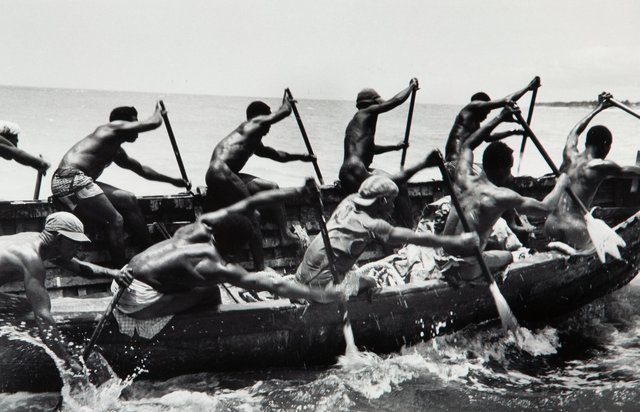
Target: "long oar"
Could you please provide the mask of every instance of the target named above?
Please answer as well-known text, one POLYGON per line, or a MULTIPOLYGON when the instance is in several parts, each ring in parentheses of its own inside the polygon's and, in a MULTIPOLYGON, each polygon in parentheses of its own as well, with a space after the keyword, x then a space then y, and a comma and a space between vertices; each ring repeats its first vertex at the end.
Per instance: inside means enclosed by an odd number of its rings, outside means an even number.
POLYGON ((105 310, 96 328, 91 336, 90 340, 83 352, 82 357, 86 361, 90 354, 93 347, 97 341, 101 334, 107 322, 109 317, 112 313, 116 305, 123 295, 127 288, 120 285, 120 287, 117 293, 113 298, 105 310))
POLYGON ((182 178, 187 182, 186 190, 191 191, 191 183, 187 176, 186 172, 180 153, 170 122, 168 116, 166 112, 165 106, 162 100, 160 100, 159 103, 163 113, 162 115, 170 140, 182 178))
MULTIPOLYGON (((289 88, 285 88, 285 96, 288 100, 292 108, 296 121, 298 125, 303 139, 309 155, 314 156, 314 153, 304 126, 297 108, 296 103, 289 88)), ((317 159, 313 159, 312 163, 319 182, 322 185, 324 185, 324 181, 320 170, 318 164, 317 159)))
POLYGON ((404 142, 404 146, 402 152, 400 164, 400 168, 403 169, 405 164, 406 156, 407 153, 411 127, 417 89, 414 88, 411 93, 411 97, 406 126, 405 131, 404 142))
POLYGON ((637 113, 624 104, 613 99, 609 99, 612 104, 617 107, 637 118, 640 119, 640 114, 637 113))
MULTIPOLYGON (((476 246, 474 252, 476 258, 481 267, 482 272, 489 284, 489 288, 493 297, 499 315, 504 329, 509 330, 515 333, 518 327, 518 323, 506 300, 500 291, 493 276, 484 260, 481 250, 476 246)), ((441 172, 445 185, 450 193, 452 201, 456 210, 457 214, 466 233, 472 231, 456 195, 447 170, 444 164, 444 159, 441 152, 438 149, 438 166, 441 172)))
MULTIPOLYGON (((530 104, 528 109, 527 120, 527 124, 531 124, 533 112, 536 100, 538 88, 535 88, 532 93, 530 104)), ((522 138, 519 155, 519 160, 516 175, 519 176, 525 150, 527 138, 527 133, 522 138)))
MULTIPOLYGON (((38 200, 40 196, 41 185, 42 183, 42 179, 45 173, 39 170, 37 176, 34 190, 33 199, 34 200, 38 200)), ((40 155, 40 158, 42 158, 42 155, 40 155)))
MULTIPOLYGON (((607 253, 616 258, 621 260, 621 255, 617 247, 625 247, 626 243, 621 237, 602 220, 594 218, 584 204, 570 187, 565 188, 572 200, 580 209, 583 214, 589 235, 599 257, 601 262, 605 262, 607 253)), ((560 172, 538 139, 525 121, 520 113, 516 111, 515 116, 552 170, 555 175, 559 176, 560 172)))
MULTIPOLYGON (((324 216, 324 208, 320 191, 318 189, 314 204, 320 228, 320 230, 328 260, 329 266, 335 285, 339 284, 341 279, 339 278, 335 263, 335 255, 330 240, 324 216)), ((359 352, 354 341, 352 329, 348 313, 346 298, 345 300, 339 300, 339 310, 342 314, 343 328, 346 344, 346 354, 359 352)))

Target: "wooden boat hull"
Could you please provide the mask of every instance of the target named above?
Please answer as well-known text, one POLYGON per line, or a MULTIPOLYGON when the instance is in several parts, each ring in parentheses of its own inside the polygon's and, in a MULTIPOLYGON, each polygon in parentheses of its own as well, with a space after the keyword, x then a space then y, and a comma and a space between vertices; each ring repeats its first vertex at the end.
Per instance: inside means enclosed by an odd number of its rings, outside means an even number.
MULTIPOLYGON (((127 375, 140 366, 149 371, 145 377, 158 379, 188 373, 287 366, 330 365, 344 350, 342 325, 336 304, 301 306, 284 300, 265 303, 223 305, 216 310, 179 314, 152 340, 122 336, 113 320, 106 328, 99 344, 105 357, 118 374, 127 375)), ((453 332, 471 324, 496 321, 497 315, 492 297, 487 288, 480 286, 463 286, 455 289, 439 280, 385 289, 371 296, 353 298, 348 305, 356 342, 359 347, 378 353, 389 353, 435 336, 453 332)), ((566 314, 628 283, 636 274, 640 265, 640 213, 620 224, 618 231, 627 243, 620 261, 611 260, 602 265, 595 254, 570 258, 552 254, 512 265, 500 289, 521 322, 545 322, 566 314)), ((4 336, 0 341, 0 391, 28 390, 33 391, 56 390, 61 386, 53 363, 41 351, 17 341, 8 342, 4 336)), ((97 322, 100 311, 86 310, 82 312, 57 313, 60 327, 64 334, 81 345, 86 341, 97 322)), ((14 321, 33 325, 32 319, 28 316, 14 321)))

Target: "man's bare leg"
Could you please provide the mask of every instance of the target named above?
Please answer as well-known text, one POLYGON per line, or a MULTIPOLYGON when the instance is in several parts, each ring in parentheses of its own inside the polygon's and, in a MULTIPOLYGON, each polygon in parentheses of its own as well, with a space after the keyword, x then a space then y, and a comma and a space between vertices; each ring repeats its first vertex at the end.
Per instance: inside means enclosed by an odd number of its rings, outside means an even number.
POLYGON ((118 212, 122 215, 125 225, 139 243, 139 246, 144 249, 152 245, 152 242, 144 216, 140 208, 137 197, 133 194, 129 192, 101 182, 96 182, 104 192, 107 197, 118 212))
POLYGON ((78 205, 73 212, 83 220, 87 220, 104 228, 108 241, 108 246, 111 257, 115 267, 121 267, 127 262, 125 254, 124 237, 124 219, 111 203, 105 194, 101 194, 94 197, 79 200, 78 205))

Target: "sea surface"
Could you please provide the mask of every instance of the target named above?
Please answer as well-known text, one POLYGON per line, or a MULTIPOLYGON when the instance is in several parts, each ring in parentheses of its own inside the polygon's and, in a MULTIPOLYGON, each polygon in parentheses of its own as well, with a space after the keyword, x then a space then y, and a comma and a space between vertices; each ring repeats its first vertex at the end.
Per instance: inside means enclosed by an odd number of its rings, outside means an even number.
MULTIPOLYGON (((317 369, 294 368, 218 374, 210 373, 180 376, 164 381, 147 381, 141 376, 111 380, 107 385, 71 394, 66 387, 61 408, 65 411, 374 411, 462 411, 581 410, 637 411, 640 403, 640 281, 636 278, 630 285, 587 306, 562 322, 528 332, 529 339, 519 342, 495 328, 473 328, 408 347, 397 353, 381 357, 371 354, 343 358, 333 367, 317 369)), ((152 114, 156 99, 164 99, 188 173, 194 185, 203 185, 205 171, 213 146, 244 119, 244 108, 254 98, 0 87, 0 118, 17 122, 23 130, 19 146, 32 153, 41 154, 55 166, 68 147, 107 121, 110 110, 117 105, 136 105, 141 119, 152 114)), ((344 129, 355 110, 353 102, 301 99, 298 106, 327 184, 335 181, 341 161, 344 129)), ((433 148, 442 148, 454 118, 461 106, 417 104, 413 120, 411 144, 407 163, 416 162, 433 148)), ((558 165, 567 132, 589 111, 582 108, 558 108, 536 107, 532 127, 558 165)), ((622 164, 635 164, 640 123, 623 112, 612 109, 599 115, 592 124, 606 124, 615 135, 610 157, 622 164)), ((164 128, 141 135, 137 142, 124 146, 130 155, 166 174, 180 174, 164 128)), ((30 199, 36 175, 33 169, 0 159, 0 199, 30 199)), ((304 177, 313 175, 312 165, 300 163, 278 164, 265 159, 251 159, 246 170, 286 186, 301 184, 304 177)), ((102 180, 142 195, 179 192, 170 185, 147 182, 128 171, 112 166, 105 173, 102 180)), ((59 405, 60 394, 0 393, 0 411, 23 410, 51 410, 59 405)), ((263 143, 292 152, 304 152, 304 146, 293 116, 273 126, 263 143)), ((395 144, 403 138, 408 104, 379 118, 377 140, 378 144, 395 144)), ((521 174, 540 175, 549 172, 532 145, 528 144, 521 174)), ((374 165, 392 172, 399 169, 400 152, 378 156, 374 165)), ((427 170, 414 177, 416 181, 437 178, 435 171, 427 170)), ((520 137, 513 137, 506 141, 517 151, 520 137)), ((50 195, 48 175, 43 186, 42 197, 50 195)), ((263 99, 274 107, 280 99, 263 99)), ((527 110, 528 98, 522 98, 523 112, 527 110)))

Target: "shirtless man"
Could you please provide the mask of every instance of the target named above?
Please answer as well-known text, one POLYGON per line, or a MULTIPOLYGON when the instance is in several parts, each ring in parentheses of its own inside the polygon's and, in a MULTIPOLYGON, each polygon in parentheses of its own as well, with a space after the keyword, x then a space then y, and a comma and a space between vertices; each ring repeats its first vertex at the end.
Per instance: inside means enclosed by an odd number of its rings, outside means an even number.
POLYGON ((121 146, 127 142, 136 142, 139 133, 157 129, 162 123, 161 106, 157 103, 154 114, 146 120, 138 121, 136 108, 130 107, 117 107, 111 111, 109 123, 98 127, 95 131, 75 144, 64 156, 53 175, 51 184, 53 196, 86 223, 92 223, 104 228, 107 235, 109 250, 114 263, 118 268, 126 263, 124 242, 126 225, 139 242, 141 247, 148 247, 151 242, 145 221, 134 194, 104 183, 96 181, 112 162, 121 167, 132 171, 145 179, 169 183, 177 187, 187 187, 188 183, 179 178, 174 178, 160 173, 128 156, 121 146))
MULTIPOLYGON (((300 161, 311 162, 316 157, 306 154, 291 154, 263 145, 262 140, 268 133, 271 126, 290 115, 292 110, 289 102, 285 101, 274 114, 268 105, 260 101, 253 101, 246 109, 247 120, 241 124, 230 134, 217 144, 213 152, 206 175, 207 191, 207 197, 205 207, 207 211, 217 210, 233 204, 261 191, 277 189, 278 185, 273 182, 240 172, 252 155, 268 158, 280 162, 300 161)), ((278 204, 270 207, 278 225, 283 244, 297 243, 299 239, 292 234, 287 225, 286 215, 284 205, 278 204)), ((262 236, 259 230, 256 230, 250 244, 256 270, 264 270, 264 253, 262 247, 262 236)), ((259 215, 255 210, 252 217, 254 226, 259 229, 259 215)))
MULTIPOLYGON (((598 125, 591 127, 587 133, 584 151, 580 152, 578 148, 579 136, 598 113, 612 106, 610 99, 612 95, 604 93, 599 96, 599 101, 596 107, 572 129, 568 136, 563 154, 563 162, 559 171, 568 174, 570 181, 570 187, 587 208, 590 208, 600 184, 607 178, 636 178, 640 176, 640 167, 634 166, 621 166, 610 160, 605 159, 611 147, 612 141, 612 134, 606 126, 598 125)), ((583 215, 579 207, 575 205, 568 193, 563 193, 553 211, 549 216, 545 224, 545 232, 549 238, 563 242, 578 250, 589 249, 592 245, 583 215)))
POLYGON ((122 300, 126 305, 119 305, 118 309, 135 319, 144 320, 169 316, 188 309, 204 302, 215 304, 220 304, 220 293, 218 285, 226 282, 239 287, 254 290, 265 290, 284 297, 309 299, 327 302, 342 298, 342 294, 335 291, 318 290, 286 281, 278 276, 272 277, 258 273, 249 273, 240 266, 229 262, 230 256, 237 252, 247 243, 254 229, 250 220, 244 215, 253 209, 274 204, 295 196, 310 196, 310 190, 317 190, 311 178, 304 187, 283 189, 260 192, 226 208, 201 215, 196 222, 180 228, 172 238, 154 245, 132 258, 128 266, 135 278, 131 286, 124 294, 122 300), (144 302, 137 297, 144 294, 144 302))
MULTIPOLYGON (((491 100, 489 96, 483 92, 478 92, 471 97, 471 102, 462 109, 457 116, 450 132, 445 148, 445 160, 452 178, 456 178, 455 169, 455 163, 464 143, 469 136, 479 129, 480 123, 486 119, 491 110, 505 106, 510 101, 516 101, 528 91, 536 89, 540 86, 540 78, 536 76, 526 87, 500 99, 496 100, 491 100)), ((521 134, 522 132, 509 131, 505 132, 497 133, 492 137, 492 140, 498 140, 516 134, 521 134)))
MULTIPOLYGON (((117 270, 104 268, 75 258, 79 242, 89 242, 84 233, 82 223, 72 214, 65 212, 56 212, 46 218, 44 229, 41 233, 27 232, 0 237, 0 284, 19 281, 23 281, 27 299, 34 314, 42 341, 75 373, 82 373, 82 367, 68 352, 51 313, 51 302, 45 286, 45 261, 50 261, 83 277, 91 278, 100 277, 110 277, 123 285, 131 282, 130 274, 117 270)), ((0 300, 4 297, 0 292, 0 300)))
POLYGON ((40 157, 34 156, 18 148, 19 135, 21 131, 18 125, 14 123, 6 121, 0 121, 0 157, 10 160, 14 160, 21 164, 32 167, 44 174, 45 174, 51 164, 40 157))
MULTIPOLYGON (((458 158, 457 175, 454 185, 461 207, 465 211, 467 220, 470 226, 480 237, 481 250, 484 250, 488 239, 495 224, 505 211, 513 209, 523 213, 549 213, 557 203, 568 183, 568 177, 563 174, 559 179, 554 189, 541 201, 528 197, 522 196, 509 188, 496 186, 496 182, 500 181, 501 174, 509 173, 508 167, 498 168, 498 172, 490 175, 483 173, 477 174, 472 170, 473 160, 472 148, 483 133, 481 128, 467 139, 458 158)), ((457 275, 466 281, 478 277, 481 273, 479 265, 468 251, 455 246, 444 246, 443 250, 451 255, 469 259, 468 263, 456 268, 451 273, 454 277, 457 275)), ((504 250, 483 251, 485 260, 490 269, 500 269, 512 262, 512 253, 504 250)), ((464 232, 456 211, 452 210, 448 217, 443 232, 446 236, 464 232)), ((515 105, 504 107, 498 118, 504 121, 512 121, 514 112, 519 109, 515 105)))
MULTIPOLYGON (((339 172, 339 177, 342 188, 346 194, 355 193, 363 182, 374 173, 386 174, 382 171, 369 168, 375 155, 406 148, 404 142, 394 145, 387 146, 375 145, 375 139, 376 127, 379 114, 387 112, 397 107, 407 100, 411 92, 418 89, 418 80, 414 77, 410 82, 409 86, 387 101, 383 100, 374 89, 364 89, 358 93, 356 105, 358 110, 346 128, 344 144, 344 160, 339 172)), ((400 192, 398 197, 397 210, 400 223, 406 227, 411 227, 413 223, 410 203, 406 186, 399 185, 400 192)))
MULTIPOLYGON (((473 247, 479 245, 478 236, 474 233, 449 236, 442 236, 427 232, 418 233, 408 228, 391 226, 384 218, 394 209, 394 201, 399 191, 397 185, 386 176, 375 175, 366 179, 360 187, 358 193, 349 195, 337 207, 327 223, 327 228, 330 240, 335 256, 335 267, 341 283, 365 249, 374 242, 399 245, 406 243, 429 247, 447 247, 460 249, 471 253, 473 247)), ((323 288, 333 284, 333 278, 322 236, 318 235, 314 239, 305 254, 301 263, 296 272, 296 280, 302 284, 323 288)), ((367 275, 359 276, 352 274, 347 279, 348 288, 359 293, 376 286, 375 279, 367 275)), ((426 164, 433 166, 431 158, 427 157, 426 164)))

